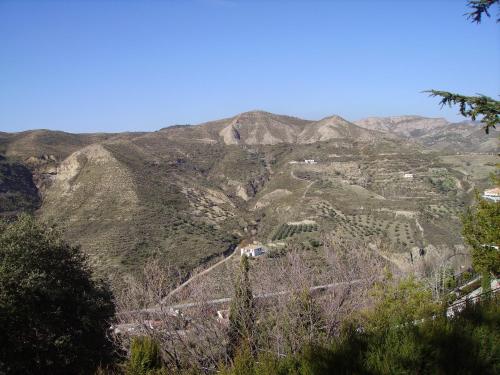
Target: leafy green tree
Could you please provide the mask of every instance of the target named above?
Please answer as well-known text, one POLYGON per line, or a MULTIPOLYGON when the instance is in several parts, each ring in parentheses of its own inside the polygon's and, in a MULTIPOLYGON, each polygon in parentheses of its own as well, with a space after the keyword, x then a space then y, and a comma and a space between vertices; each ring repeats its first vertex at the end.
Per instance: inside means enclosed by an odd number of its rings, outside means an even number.
POLYGON ((241 256, 240 269, 234 286, 235 292, 230 306, 229 321, 229 334, 228 353, 231 358, 236 354, 237 350, 245 346, 251 348, 253 344, 253 335, 255 316, 255 306, 249 278, 249 260, 247 256, 241 256))
POLYGON ((392 282, 392 276, 388 275, 386 280, 375 285, 372 291, 372 296, 376 303, 373 309, 367 313, 367 328, 373 330, 385 330, 390 329, 396 326, 408 324, 422 319, 429 318, 437 314, 440 310, 440 305, 433 300, 432 296, 432 292, 419 281, 411 276, 396 283, 392 282))
POLYGON ((467 243, 471 246, 472 259, 474 268, 483 275, 483 289, 488 290, 490 286, 490 274, 500 274, 500 250, 498 250, 500 243, 500 202, 490 202, 477 196, 476 199, 476 205, 468 209, 462 217, 463 229, 463 234, 467 243))
POLYGON ((89 374, 101 363, 105 363, 109 358, 111 346, 105 335, 109 326, 108 320, 114 316, 114 308, 112 294, 104 282, 93 279, 85 258, 79 248, 68 244, 62 240, 58 231, 38 223, 31 217, 22 215, 13 223, 0 222, 0 373, 19 374, 89 374))

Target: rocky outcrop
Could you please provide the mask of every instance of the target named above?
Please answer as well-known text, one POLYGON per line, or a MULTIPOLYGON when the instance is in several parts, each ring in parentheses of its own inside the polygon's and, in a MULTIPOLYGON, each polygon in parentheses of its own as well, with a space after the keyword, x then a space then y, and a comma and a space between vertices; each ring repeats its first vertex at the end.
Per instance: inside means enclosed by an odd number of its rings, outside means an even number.
POLYGON ((24 165, 18 162, 11 161, 0 155, 0 215, 5 215, 16 214, 24 211, 31 212, 40 206, 40 196, 37 188, 35 184, 30 170, 24 165))

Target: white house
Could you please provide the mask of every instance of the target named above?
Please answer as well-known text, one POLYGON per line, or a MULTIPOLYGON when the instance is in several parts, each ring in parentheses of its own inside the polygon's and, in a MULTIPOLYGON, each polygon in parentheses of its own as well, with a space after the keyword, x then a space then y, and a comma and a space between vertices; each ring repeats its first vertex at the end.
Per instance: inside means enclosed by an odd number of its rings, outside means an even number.
POLYGON ((500 188, 496 187, 498 188, 496 188, 485 190, 482 196, 485 199, 490 200, 495 202, 499 202, 500 200, 500 188))
POLYGON ((264 254, 266 250, 262 245, 258 245, 254 244, 253 245, 249 245, 241 248, 241 256, 257 257, 264 254))
POLYGON ((489 248, 494 249, 498 251, 499 251, 500 247, 498 245, 492 244, 482 244, 481 247, 485 248, 489 248))
POLYGON ((409 173, 405 173, 403 176, 403 178, 409 179, 413 179, 414 175, 413 177, 413 174, 409 173))
POLYGON ((317 162, 313 159, 305 159, 304 162, 306 164, 317 164, 317 162))
POLYGON ((225 310, 218 310, 217 313, 217 321, 222 324, 227 325, 229 322, 229 310, 227 309, 225 310))

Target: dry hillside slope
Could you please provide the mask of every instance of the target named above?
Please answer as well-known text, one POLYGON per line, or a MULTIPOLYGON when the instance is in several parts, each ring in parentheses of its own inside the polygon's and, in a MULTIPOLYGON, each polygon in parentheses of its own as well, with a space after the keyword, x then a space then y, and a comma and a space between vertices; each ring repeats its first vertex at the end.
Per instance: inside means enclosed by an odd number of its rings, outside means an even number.
POLYGON ((355 124, 366 129, 374 129, 385 133, 394 135, 398 137, 411 139, 427 147, 437 150, 452 152, 473 152, 488 153, 497 152, 498 148, 498 131, 492 130, 489 135, 485 133, 480 124, 468 121, 464 121, 459 123, 451 123, 442 118, 429 118, 418 116, 395 116, 393 117, 372 117, 356 121, 355 124))
POLYGON ((147 133, 101 134, 72 134, 42 130, 18 133, 0 133, 0 154, 8 156, 4 175, 12 171, 11 165, 19 166, 14 178, 2 176, 4 211, 16 212, 15 197, 19 197, 17 211, 38 207, 37 197, 41 197, 43 203, 36 213, 41 219, 60 225, 69 241, 80 243, 100 272, 118 279, 126 273, 135 272, 151 255, 179 268, 181 276, 185 277, 196 268, 216 261, 243 239, 267 242, 279 257, 289 244, 316 249, 321 234, 333 231, 347 237, 355 237, 371 243, 383 242, 406 268, 411 249, 422 246, 453 253, 461 246, 459 213, 472 198, 474 188, 488 187, 488 174, 494 170, 496 155, 487 153, 495 146, 495 135, 484 138, 479 127, 468 124, 448 125, 412 116, 393 118, 389 123, 379 120, 378 125, 354 124, 338 116, 312 121, 260 111, 253 111, 195 126, 175 126, 147 133), (457 149, 465 153, 463 158, 456 158, 457 149))

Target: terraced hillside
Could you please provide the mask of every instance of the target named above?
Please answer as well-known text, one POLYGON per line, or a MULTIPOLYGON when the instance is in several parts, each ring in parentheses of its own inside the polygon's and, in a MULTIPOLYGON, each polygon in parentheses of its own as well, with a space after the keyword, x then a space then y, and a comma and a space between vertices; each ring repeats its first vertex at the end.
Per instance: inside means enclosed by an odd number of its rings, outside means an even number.
MULTIPOLYGON (((321 247, 321 237, 327 232, 383 246, 389 258, 402 269, 409 267, 412 258, 422 247, 431 252, 452 254, 462 247, 459 218, 461 210, 470 203, 475 188, 481 189, 488 186, 488 174, 495 170, 496 157, 493 152, 451 154, 444 149, 427 148, 423 142, 380 128, 367 130, 336 116, 317 121, 310 121, 258 111, 196 126, 177 126, 150 133, 76 135, 58 132, 37 131, 12 134, 0 133, 0 153, 30 172, 42 204, 36 212, 41 219, 62 226, 69 240, 80 243, 98 269, 117 282, 125 274, 136 271, 153 254, 179 269, 181 279, 194 269, 216 261, 242 240, 256 240, 267 244, 277 258, 291 245, 312 249, 321 247)), ((443 128, 443 123, 434 128, 426 123, 427 132, 443 128)), ((485 142, 493 143, 496 137, 493 133, 485 142)), ((25 209, 21 200, 15 210, 25 209)))

